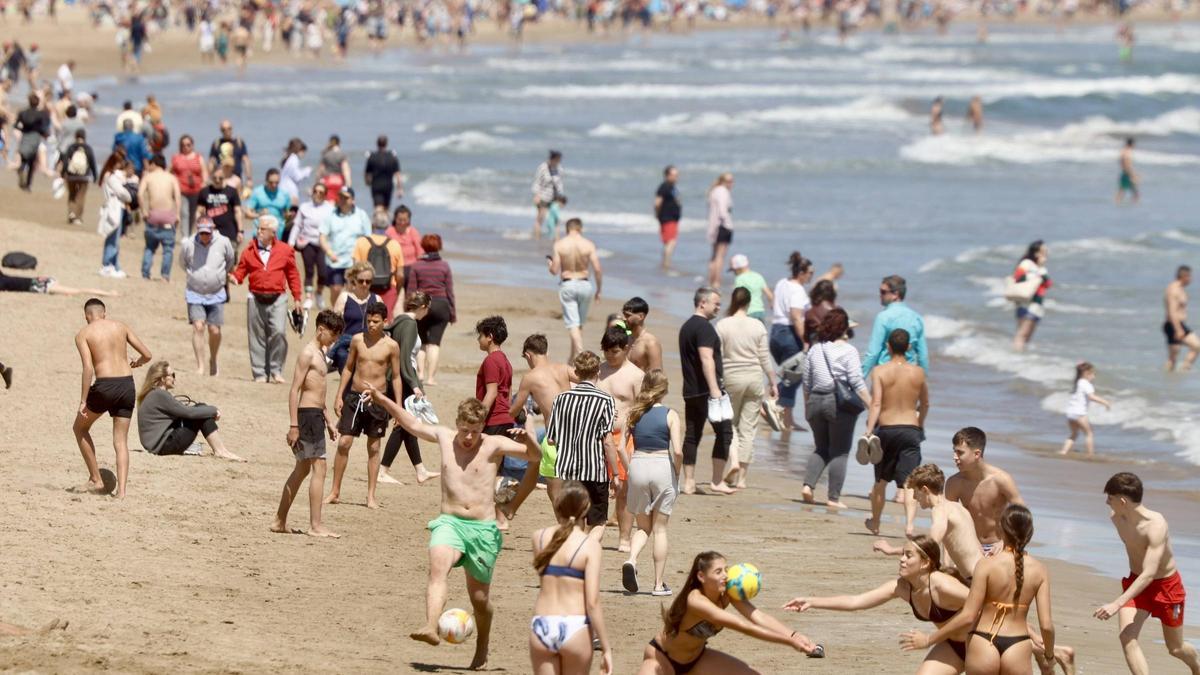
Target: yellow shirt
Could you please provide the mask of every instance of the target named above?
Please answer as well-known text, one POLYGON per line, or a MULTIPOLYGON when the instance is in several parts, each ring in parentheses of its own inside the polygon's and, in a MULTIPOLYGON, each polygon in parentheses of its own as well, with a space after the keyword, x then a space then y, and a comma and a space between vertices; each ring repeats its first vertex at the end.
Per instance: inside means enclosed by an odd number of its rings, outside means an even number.
POLYGON ((399 243, 382 234, 374 234, 357 239, 351 258, 356 262, 368 262, 368 256, 372 243, 377 245, 386 241, 388 252, 390 256, 393 270, 393 275, 390 287, 395 288, 396 284, 395 273, 400 272, 404 266, 404 255, 399 243))

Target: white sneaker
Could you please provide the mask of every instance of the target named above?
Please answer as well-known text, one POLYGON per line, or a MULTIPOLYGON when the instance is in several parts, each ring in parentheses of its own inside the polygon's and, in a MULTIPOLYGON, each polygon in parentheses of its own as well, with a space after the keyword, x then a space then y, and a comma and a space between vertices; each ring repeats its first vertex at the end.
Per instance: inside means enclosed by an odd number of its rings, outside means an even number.
POLYGON ((122 279, 127 278, 128 275, 122 270, 114 269, 110 275, 113 278, 122 279))
POLYGON ((730 397, 726 392, 719 401, 721 410, 722 420, 727 421, 732 421, 734 416, 730 397))
POLYGON ((707 401, 708 406, 707 413, 707 418, 710 423, 715 424, 723 420, 722 414, 723 415, 721 403, 721 399, 717 398, 708 398, 707 401))
POLYGON ((313 299, 310 297, 303 302, 302 307, 305 310, 311 310, 313 306, 313 299))
POLYGON ((98 270, 99 276, 106 277, 112 277, 114 270, 113 266, 106 265, 98 270))

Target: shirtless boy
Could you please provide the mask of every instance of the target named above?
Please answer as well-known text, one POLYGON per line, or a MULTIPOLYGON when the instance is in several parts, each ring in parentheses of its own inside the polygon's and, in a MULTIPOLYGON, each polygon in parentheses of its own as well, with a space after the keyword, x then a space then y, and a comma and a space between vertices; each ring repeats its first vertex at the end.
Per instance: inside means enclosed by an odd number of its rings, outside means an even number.
MULTIPOLYGON (((522 355, 530 369, 522 378, 511 409, 519 412, 527 409, 527 402, 531 400, 543 418, 543 425, 548 425, 553 408, 554 399, 558 394, 571 388, 572 370, 568 365, 551 361, 548 356, 548 341, 543 334, 533 334, 526 338, 523 345, 522 355)), ((546 479, 548 495, 553 505, 562 481, 556 476, 554 447, 543 443, 539 475, 546 479)), ((527 416, 524 426, 527 432, 534 432, 532 420, 527 416)))
POLYGON ((1189 353, 1181 369, 1190 370, 1200 353, 1200 337, 1187 326, 1187 308, 1188 296, 1185 288, 1190 284, 1192 273, 1190 266, 1183 265, 1177 269, 1176 278, 1167 287, 1164 294, 1165 318, 1163 329, 1167 341, 1168 355, 1166 370, 1171 371, 1175 370, 1178 357, 1183 346, 1188 347, 1189 353))
POLYGON ((645 372, 628 360, 630 335, 622 328, 614 326, 607 329, 601 340, 601 346, 604 360, 600 365, 598 387, 612 396, 616 405, 616 415, 613 427, 613 436, 618 452, 624 459, 624 466, 620 463, 615 467, 609 467, 610 473, 615 472, 620 478, 619 486, 616 490, 616 517, 619 530, 619 551, 627 553, 630 549, 633 521, 633 515, 627 511, 628 477, 625 468, 630 459, 625 440, 621 436, 626 413, 637 397, 645 372))
POLYGON ((1148 509, 1142 504, 1143 485, 1139 477, 1131 473, 1121 472, 1112 476, 1105 485, 1106 502, 1111 510, 1111 519, 1125 547, 1130 566, 1130 574, 1122 580, 1123 593, 1113 601, 1097 609, 1093 615, 1102 621, 1117 615, 1120 629, 1119 636, 1130 672, 1136 675, 1148 675, 1151 671, 1138 641, 1141 630, 1149 616, 1160 620, 1166 648, 1172 656, 1184 662, 1193 675, 1200 675, 1200 659, 1195 648, 1184 639, 1183 627, 1186 592, 1176 564, 1168 533, 1168 524, 1162 514, 1148 509))
POLYGON ((1115 204, 1120 205, 1125 193, 1129 191, 1133 203, 1138 203, 1140 198, 1139 184, 1140 180, 1133 167, 1133 151, 1135 143, 1134 138, 1127 138, 1119 156, 1119 164, 1120 172, 1118 189, 1115 196, 1115 204))
POLYGON ((363 396, 369 384, 378 389, 386 389, 389 370, 393 391, 402 391, 399 344, 383 331, 388 309, 382 302, 375 301, 367 304, 365 311, 365 331, 353 337, 335 401, 335 414, 339 415, 337 454, 335 458, 332 489, 324 502, 328 504, 339 504, 342 479, 347 466, 349 451, 358 435, 367 435, 368 470, 367 508, 377 509, 376 491, 381 460, 380 452, 381 440, 387 431, 387 413, 363 396))
POLYGON ((337 440, 337 429, 325 415, 327 365, 324 354, 340 335, 344 327, 344 318, 334 310, 326 309, 317 314, 315 338, 303 349, 297 358, 289 398, 290 425, 286 439, 296 458, 296 464, 284 487, 275 519, 270 530, 279 533, 288 533, 287 522, 288 511, 305 478, 310 476, 309 493, 310 525, 307 535, 334 538, 341 536, 322 527, 321 514, 324 481, 326 473, 325 438, 327 433, 330 441, 337 440))
POLYGON ((631 336, 631 343, 628 358, 636 366, 646 372, 656 369, 662 369, 662 348, 658 338, 647 331, 644 326, 649 310, 648 303, 640 297, 635 296, 625 303, 622 309, 623 318, 631 336))
POLYGON ((529 463, 516 495, 505 507, 510 520, 536 485, 540 452, 535 439, 519 428, 509 430, 514 439, 482 434, 488 410, 474 398, 463 400, 458 407, 455 429, 424 424, 369 384, 367 389, 375 403, 383 407, 408 431, 424 441, 439 444, 442 463, 442 486, 441 515, 427 524, 431 533, 429 551, 430 565, 426 600, 427 620, 423 627, 410 635, 412 639, 438 646, 437 622, 447 598, 447 579, 452 567, 463 566, 477 627, 476 649, 470 668, 478 669, 486 665, 493 609, 488 596, 496 561, 502 547, 502 535, 494 520, 495 485, 503 456, 523 457, 529 463))
POLYGON ((104 412, 109 414, 113 423, 113 441, 116 458, 117 477, 116 498, 125 498, 129 462, 128 445, 128 432, 135 405, 136 391, 131 370, 149 362, 153 355, 132 330, 123 323, 106 318, 106 307, 101 300, 92 297, 83 304, 86 326, 75 335, 75 342, 82 361, 82 381, 79 409, 73 424, 73 431, 89 474, 89 480, 79 490, 101 495, 107 492, 98 467, 94 443, 89 430, 104 412), (129 360, 127 346, 138 352, 138 358, 129 360))
MULTIPOLYGON (((912 492, 914 500, 920 507, 931 510, 931 524, 929 536, 939 544, 944 555, 952 562, 960 577, 969 584, 976 565, 983 557, 971 515, 962 504, 944 498, 945 475, 936 464, 925 464, 914 470, 908 477, 906 485, 912 492)), ((880 540, 874 544, 874 550, 889 555, 900 555, 904 550, 880 540)))
POLYGON ((886 339, 891 359, 870 371, 872 393, 866 429, 871 436, 859 441, 858 461, 874 460, 875 482, 870 493, 872 515, 864 524, 874 535, 879 533, 888 482, 894 481, 898 489, 897 500, 905 502, 906 534, 912 535, 916 507, 905 484, 909 474, 921 464, 920 444, 925 439, 924 426, 929 408, 929 398, 924 369, 907 361, 906 355, 911 337, 905 329, 894 329, 886 339))
POLYGON ((594 243, 582 236, 583 223, 579 218, 572 218, 565 223, 566 236, 556 242, 547 264, 549 273, 560 278, 559 295, 563 313, 563 319, 571 341, 570 359, 574 359, 575 355, 583 350, 581 327, 586 322, 588 311, 593 300, 599 300, 601 294, 602 268, 594 243), (595 286, 589 279, 589 268, 595 275, 595 286))

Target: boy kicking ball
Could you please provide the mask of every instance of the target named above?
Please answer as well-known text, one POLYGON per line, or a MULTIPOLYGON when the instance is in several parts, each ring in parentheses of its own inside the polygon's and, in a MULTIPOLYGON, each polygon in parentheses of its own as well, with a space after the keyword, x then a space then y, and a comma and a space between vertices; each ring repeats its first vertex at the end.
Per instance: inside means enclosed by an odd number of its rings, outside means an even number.
POLYGON ((270 530, 279 533, 289 533, 287 518, 290 507, 305 478, 311 476, 309 486, 310 527, 307 534, 311 536, 338 538, 339 535, 324 528, 321 522, 321 514, 324 483, 326 473, 325 440, 326 434, 332 442, 337 439, 337 431, 327 418, 325 412, 327 363, 324 354, 341 333, 344 327, 343 316, 327 308, 320 312, 316 320, 317 329, 314 338, 301 352, 297 358, 289 399, 289 411, 291 423, 286 439, 296 458, 296 464, 284 487, 276 516, 270 530))

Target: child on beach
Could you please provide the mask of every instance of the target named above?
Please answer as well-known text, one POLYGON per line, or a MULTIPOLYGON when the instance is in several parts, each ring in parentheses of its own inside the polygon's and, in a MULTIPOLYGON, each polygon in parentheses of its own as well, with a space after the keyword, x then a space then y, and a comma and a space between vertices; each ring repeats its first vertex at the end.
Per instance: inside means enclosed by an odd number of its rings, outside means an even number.
POLYGON ((1095 389, 1092 383, 1095 377, 1095 368, 1091 363, 1084 361, 1076 365, 1075 385, 1065 410, 1069 429, 1069 436, 1064 442, 1060 454, 1065 455, 1070 453, 1078 433, 1083 433, 1088 456, 1094 455, 1094 436, 1087 414, 1090 401, 1104 405, 1106 409, 1112 409, 1109 401, 1095 395, 1095 389))
POLYGON ((548 238, 551 237, 556 241, 559 237, 559 228, 562 221, 561 216, 561 208, 566 206, 567 202, 566 196, 560 194, 555 196, 548 208, 546 217, 543 223, 543 235, 548 238))

